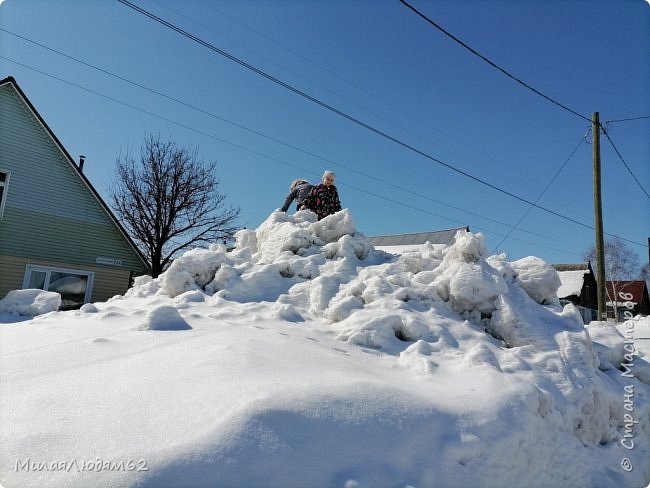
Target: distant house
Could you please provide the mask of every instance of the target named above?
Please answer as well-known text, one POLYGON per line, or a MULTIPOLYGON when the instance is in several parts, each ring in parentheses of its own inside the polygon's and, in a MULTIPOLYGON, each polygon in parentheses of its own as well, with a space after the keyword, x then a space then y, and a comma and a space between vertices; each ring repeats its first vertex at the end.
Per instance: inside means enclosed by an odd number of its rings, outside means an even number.
POLYGON ((424 244, 429 243, 434 245, 449 246, 455 242, 456 233, 460 230, 464 230, 469 232, 469 227, 461 227, 446 230, 404 234, 377 236, 368 237, 369 242, 376 248, 387 252, 398 253, 421 250, 424 244))
POLYGON ((145 259, 102 199, 25 95, 14 79, 10 77, 0 81, 0 299, 12 289, 37 288, 59 292, 62 296, 62 309, 76 308, 87 302, 104 300, 126 291, 133 276, 144 272, 148 267, 145 259))
POLYGON ((598 304, 597 297, 597 282, 592 268, 589 262, 585 263, 569 264, 557 264, 553 265, 559 276, 562 284, 558 290, 557 294, 561 304, 572 303, 578 307, 585 323, 588 323, 597 319, 598 304))
POLYGON ((614 318, 618 321, 622 321, 626 320, 625 313, 627 311, 631 312, 632 316, 639 315, 650 315, 650 302, 647 285, 645 281, 641 280, 639 281, 607 281, 606 284, 607 293, 606 304, 608 318, 614 318), (629 308, 630 304, 633 307, 629 308))

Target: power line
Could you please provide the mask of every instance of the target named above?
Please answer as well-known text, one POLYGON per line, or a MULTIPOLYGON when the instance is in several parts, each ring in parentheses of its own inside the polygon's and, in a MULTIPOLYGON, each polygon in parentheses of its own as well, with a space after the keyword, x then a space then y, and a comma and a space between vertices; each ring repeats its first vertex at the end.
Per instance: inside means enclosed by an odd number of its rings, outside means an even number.
MULTIPOLYGON (((422 125, 439 133, 446 137, 454 140, 473 152, 500 165, 503 163, 493 158, 489 155, 472 147, 467 145, 467 141, 459 139, 453 135, 410 113, 399 106, 373 93, 362 86, 349 80, 336 71, 318 63, 306 56, 245 23, 217 8, 211 3, 205 0, 199 0, 200 3, 223 16, 231 21, 236 23, 262 37, 266 40, 307 62, 313 66, 327 73, 333 77, 347 84, 355 89, 397 111, 422 125)), ((396 126, 420 137, 428 140, 450 151, 459 154, 454 150, 426 136, 421 135, 410 129, 401 126, 392 121, 387 119, 379 114, 373 113, 396 126)), ((507 168, 512 171, 512 167, 507 168)), ((211 30, 215 30, 205 27, 211 30)))
POLYGON ((609 142, 620 160, 630 174, 641 190, 650 200, 650 195, 641 184, 628 165, 610 137, 607 130, 606 131, 603 126, 603 132, 609 142))
MULTIPOLYGON (((331 94, 346 102, 355 106, 362 110, 386 121, 392 125, 401 129, 412 133, 420 137, 424 137, 408 128, 402 126, 387 118, 381 114, 365 107, 328 87, 318 82, 312 80, 306 77, 292 69, 282 65, 262 54, 246 46, 203 23, 195 21, 186 15, 176 10, 161 4, 156 0, 150 0, 152 1, 175 15, 183 18, 202 28, 207 30, 232 43, 237 45, 258 57, 278 66, 281 69, 331 94)), ((220 11, 208 4, 206 5, 219 13, 220 11)))
MULTIPOLYGON (((156 90, 79 59, 30 39, 9 31, 0 27, 0 30, 88 67, 154 94, 221 121, 276 143, 345 169, 349 171, 435 203, 507 227, 512 225, 450 204, 433 198, 427 195, 403 187, 347 166, 300 147, 265 134, 233 121, 217 115, 156 90)), ((0 55, 2 58, 26 68, 92 94, 126 106, 149 115, 228 144, 244 149, 267 158, 298 169, 303 167, 290 164, 267 155, 250 150, 241 146, 185 125, 119 100, 50 74, 38 69, 0 55)), ((527 230, 522 230, 522 232, 547 239, 563 242, 557 239, 527 230)), ((460 222, 422 209, 418 209, 423 212, 456 223, 460 222)), ((405 207, 412 209, 417 208, 403 203, 405 207)), ((385 200, 395 203, 392 199, 385 198, 385 200)), ((365 193, 373 194, 364 190, 359 190, 365 193)))
MULTIPOLYGON (((238 24, 251 31, 292 54, 306 61, 312 65, 328 73, 338 79, 361 91, 366 94, 415 120, 424 125, 440 132, 448 137, 455 138, 441 130, 421 120, 406 112, 399 107, 381 98, 366 90, 365 88, 354 83, 341 76, 334 71, 317 63, 291 48, 283 44, 245 23, 231 16, 204 0, 199 0, 204 6, 218 13, 229 20, 238 24)), ((196 24, 216 33, 216 32, 215 30, 203 24, 196 22, 183 14, 167 7, 164 7, 196 24)), ((641 116, 639 117, 629 118, 607 121, 606 124, 650 118, 650 116, 641 116)), ((420 135, 410 130, 400 126, 376 113, 370 111, 370 112, 399 127, 421 137, 420 135)), ((342 96, 325 87, 315 84, 338 96, 342 96)), ((295 71, 287 70, 304 79, 307 79, 294 72, 295 71)), ((354 102, 350 102, 363 109, 367 110, 354 102)), ((524 217, 530 212, 531 208, 529 208, 524 217)), ((344 97, 340 97, 349 102, 351 101, 344 97)), ((487 155, 483 154, 482 155, 495 161, 487 155)), ((244 46, 241 46, 250 51, 255 52, 244 46)), ((509 231, 511 232, 517 228, 516 226, 509 231)), ((226 37, 221 34, 217 33, 219 36, 226 37)), ((403 2, 408 6, 414 10, 411 6, 403 2)), ((444 205, 447 205, 443 202, 438 202, 444 205)), ((155 0, 152 0, 156 3, 159 3, 155 0)), ((264 59, 269 60, 265 56, 264 59)), ((534 202, 537 203, 538 199, 534 202)), ((455 39, 453 35, 451 37, 455 39)), ((467 46, 470 50, 472 49, 467 46)))
MULTIPOLYGON (((146 90, 169 99, 210 116, 214 117, 261 136, 300 151, 304 152, 320 159, 325 159, 318 155, 279 140, 275 139, 236 123, 223 118, 164 94, 151 89, 143 85, 131 81, 125 78, 60 52, 36 42, 5 30, 6 29, 0 29, 6 32, 19 37, 29 42, 32 42, 42 47, 98 70, 146 90)), ((220 141, 249 151, 249 149, 216 137, 212 135, 158 115, 113 98, 59 78, 23 64, 11 59, 1 56, 8 61, 13 62, 22 66, 76 87, 147 114, 220 141)), ((471 212, 464 209, 441 202, 424 195, 417 194, 417 195, 443 205, 507 226, 509 225, 494 219, 471 212)), ((413 192, 357 171, 347 167, 349 170, 406 191, 413 192)), ((254 153, 270 159, 274 159, 281 163, 298 168, 299 167, 276 159, 264 154, 251 151, 254 153)), ((622 238, 621 239, 640 245, 642 244, 622 238)), ((446 218, 429 212, 425 212, 439 217, 446 218)), ((540 234, 536 234, 544 238, 548 237, 540 234)), ((339 166, 345 167, 346 166, 333 162, 339 166)), ((411 209, 416 207, 407 206, 411 209)), ((524 231, 533 234, 531 231, 524 231)))
MULTIPOLYGON (((218 137, 211 134, 157 114, 75 83, 45 72, 5 56, 0 55, 0 59, 4 59, 15 64, 89 93, 127 107, 153 117, 207 137, 259 156, 302 171, 304 170, 304 166, 293 164, 249 148, 218 137)), ((466 225, 466 222, 461 222, 446 216, 387 197, 385 195, 377 194, 350 184, 342 183, 342 186, 347 187, 371 196, 403 207, 458 224, 466 225)), ((535 242, 538 246, 554 250, 561 250, 553 247, 543 245, 535 242)), ((501 234, 490 229, 484 228, 482 229, 493 233, 500 236, 501 234)), ((522 242, 532 244, 521 239, 515 239, 522 242)))
MULTIPOLYGON (((407 143, 348 114, 316 98, 248 63, 169 22, 126 0, 116 0, 119 2, 168 28, 255 73, 326 109, 356 124, 421 156, 445 167, 455 172, 503 194, 551 214, 586 228, 593 230, 593 227, 577 220, 536 204, 511 192, 486 181, 424 152, 407 143)), ((574 112, 581 117, 590 120, 574 112)))
MULTIPOLYGON (((537 198, 536 197, 535 203, 537 203, 542 197, 550 187, 560 174, 585 140, 589 131, 581 138, 579 143, 573 150, 569 156, 560 167, 549 181, 537 198)), ((492 252, 495 253, 498 248, 503 244, 518 227, 521 222, 525 219, 532 209, 534 207, 529 206, 526 211, 522 216, 498 244, 494 247, 492 252)))
MULTIPOLYGON (((508 227, 512 225, 450 204, 433 198, 429 196, 383 180, 382 179, 349 167, 290 143, 286 142, 263 133, 190 104, 164 93, 128 79, 124 77, 55 49, 33 40, 0 27, 0 31, 9 34, 66 58, 149 92, 216 119, 253 134, 303 153, 323 161, 328 162, 352 172, 387 185, 446 207, 460 211, 476 217, 508 227)), ((543 238, 549 237, 527 230, 523 232, 543 238)), ((38 70, 40 74, 47 74, 38 70)), ((29 68, 26 64, 21 66, 29 68)), ((92 94, 101 95, 94 92, 92 94)))
POLYGON ((492 61, 446 30, 438 24, 411 5, 404 0, 398 0, 404 5, 434 27, 484 61, 516 82, 540 96, 565 110, 591 123, 591 119, 573 110, 561 103, 548 96, 526 83, 492 61))
MULTIPOLYGON (((303 166, 296 165, 238 144, 232 142, 203 131, 162 116, 128 103, 43 71, 2 55, 0 55, 0 58, 68 85, 82 90, 97 96, 127 107, 153 117, 224 143, 262 157, 296 169, 303 170, 303 166)), ((396 200, 388 198, 384 195, 376 194, 355 186, 343 183, 343 185, 376 198, 385 200, 395 204, 452 222, 466 224, 442 215, 396 200)), ((613 234, 606 234, 634 244, 645 247, 645 245, 613 234)), ((533 244, 550 249, 559 250, 549 246, 545 246, 536 242, 533 244)), ((498 223, 500 222, 477 214, 476 215, 498 223)), ((489 231, 497 235, 503 235, 499 233, 485 228, 483 229, 489 231)), ((514 238, 513 239, 530 244, 530 242, 514 238)), ((547 238, 549 237, 538 234, 542 237, 547 238)), ((239 126, 245 129, 250 130, 243 126, 239 126)), ((333 163, 341 166, 346 167, 337 163, 333 163)), ((323 159, 315 154, 314 156, 323 159)), ((535 234, 529 231, 524 231, 533 234, 535 234)), ((263 134, 259 134, 266 138, 263 134)), ((471 214, 472 212, 465 211, 471 214)))
POLYGON ((650 115, 646 116, 642 116, 629 118, 620 119, 605 121, 605 125, 613 123, 616 123, 630 121, 634 121, 644 119, 649 119, 650 115))

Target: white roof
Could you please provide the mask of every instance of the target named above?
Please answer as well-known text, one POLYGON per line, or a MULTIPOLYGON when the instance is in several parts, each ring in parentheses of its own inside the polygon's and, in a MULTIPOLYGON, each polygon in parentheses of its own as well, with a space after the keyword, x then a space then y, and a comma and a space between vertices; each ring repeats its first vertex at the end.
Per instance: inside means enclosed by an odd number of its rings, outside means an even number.
MULTIPOLYGON (((388 246, 374 246, 376 249, 395 254, 403 254, 411 252, 426 252, 428 243, 423 244, 398 245, 388 246)), ((440 249, 441 250, 447 247, 446 245, 442 244, 433 244, 433 248, 436 250, 440 249)))
POLYGON ((558 271, 558 274, 562 283, 557 292, 558 298, 563 298, 574 295, 576 296, 580 296, 584 280, 584 275, 589 273, 588 269, 584 270, 564 271, 558 271))

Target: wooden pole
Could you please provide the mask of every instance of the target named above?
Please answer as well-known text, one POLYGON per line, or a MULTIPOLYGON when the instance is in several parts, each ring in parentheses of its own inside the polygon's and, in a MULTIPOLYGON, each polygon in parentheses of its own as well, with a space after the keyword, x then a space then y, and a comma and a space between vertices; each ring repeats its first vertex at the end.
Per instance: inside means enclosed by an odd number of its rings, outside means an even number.
POLYGON ((592 115, 593 160, 593 189, 594 193, 595 235, 596 262, 597 268, 596 274, 597 286, 598 320, 607 321, 606 300, 606 287, 605 274, 603 229, 602 214, 601 189, 600 152, 600 132, 599 113, 595 111, 592 115))

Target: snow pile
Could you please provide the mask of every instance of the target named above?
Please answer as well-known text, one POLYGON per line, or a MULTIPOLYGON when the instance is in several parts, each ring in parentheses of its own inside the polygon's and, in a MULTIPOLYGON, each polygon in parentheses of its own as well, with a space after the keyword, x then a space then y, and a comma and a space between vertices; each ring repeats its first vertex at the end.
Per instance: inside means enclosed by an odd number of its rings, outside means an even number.
POLYGON ((460 231, 452 248, 429 246, 397 256, 374 249, 356 228, 350 211, 345 210, 317 222, 311 212, 273 213, 258 229, 241 231, 231 253, 221 245, 186 252, 159 278, 141 277, 125 296, 82 307, 80 311, 49 314, 27 327, 0 327, 0 383, 13 394, 0 396, 0 480, 7 486, 194 486, 337 487, 404 486, 511 486, 642 487, 650 481, 650 380, 639 342, 650 320, 636 320, 633 337, 628 331, 594 324, 585 329, 575 306, 560 307, 556 294, 560 283, 554 268, 535 257, 509 262, 505 255, 487 256, 483 235, 460 231), (99 456, 102 469, 43 469, 42 462, 83 463, 99 456))
POLYGON ((163 305, 154 308, 148 312, 146 318, 135 330, 166 330, 170 331, 175 330, 188 330, 192 328, 182 317, 176 308, 168 305, 163 305))
POLYGON ((61 303, 61 297, 59 293, 40 290, 40 289, 11 290, 4 298, 0 300, 0 314, 4 313, 18 315, 28 317, 33 317, 57 310, 61 303))

